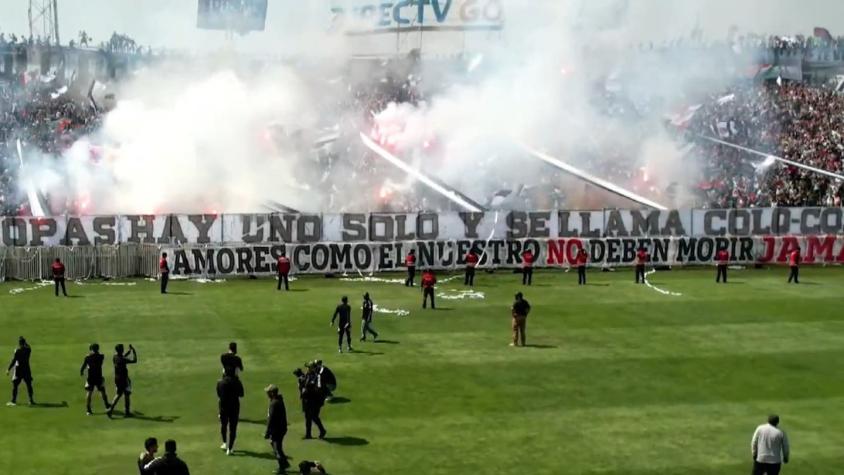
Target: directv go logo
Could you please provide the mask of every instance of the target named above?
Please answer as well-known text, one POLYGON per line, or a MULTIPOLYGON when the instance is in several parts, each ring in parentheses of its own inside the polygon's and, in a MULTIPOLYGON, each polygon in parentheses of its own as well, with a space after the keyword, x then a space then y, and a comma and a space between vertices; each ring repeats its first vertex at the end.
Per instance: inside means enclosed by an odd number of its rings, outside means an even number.
POLYGON ((367 3, 350 7, 334 6, 331 10, 334 15, 334 25, 343 24, 351 18, 352 23, 361 23, 377 29, 401 29, 405 27, 416 28, 420 27, 434 29, 452 28, 465 29, 499 29, 503 22, 503 11, 500 0, 400 0, 395 2, 387 1, 375 4, 367 3))

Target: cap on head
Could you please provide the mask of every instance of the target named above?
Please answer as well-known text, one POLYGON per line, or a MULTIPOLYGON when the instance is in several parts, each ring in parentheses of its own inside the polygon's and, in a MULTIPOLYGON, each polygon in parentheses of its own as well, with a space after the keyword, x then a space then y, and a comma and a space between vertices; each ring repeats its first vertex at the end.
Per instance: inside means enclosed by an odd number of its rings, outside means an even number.
POLYGON ((273 395, 277 395, 279 390, 277 386, 273 384, 271 384, 264 388, 264 391, 268 394, 273 395))
POLYGON ((780 419, 778 415, 773 414, 768 416, 768 423, 775 427, 779 425, 780 419))
POLYGON ((229 350, 233 353, 237 353, 237 343, 235 342, 230 342, 229 345, 229 350))
POLYGON ((175 454, 177 449, 176 441, 171 439, 165 441, 165 452, 168 453, 175 454))
POLYGON ((144 445, 145 449, 149 450, 154 447, 158 445, 157 439, 154 437, 150 437, 145 440, 144 445))
POLYGON ((162 257, 165 258, 168 256, 166 252, 164 252, 163 254, 162 252, 162 257))

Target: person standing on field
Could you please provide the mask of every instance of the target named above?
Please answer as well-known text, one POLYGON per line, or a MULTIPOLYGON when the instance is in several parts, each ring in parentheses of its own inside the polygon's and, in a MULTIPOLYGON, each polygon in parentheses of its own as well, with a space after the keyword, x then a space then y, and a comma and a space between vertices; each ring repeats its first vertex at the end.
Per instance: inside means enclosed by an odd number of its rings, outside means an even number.
POLYGON ((285 473, 286 469, 290 466, 283 448, 283 440, 286 435, 288 423, 285 404, 277 386, 271 384, 264 389, 269 401, 267 424, 264 438, 269 441, 278 465, 277 474, 285 473))
POLYGON ((790 277, 789 275, 788 283, 792 283, 799 284, 799 269, 801 262, 801 251, 798 246, 797 249, 793 250, 789 255, 790 277))
POLYGON ((464 280, 464 285, 474 287, 474 280, 476 268, 479 262, 479 257, 474 250, 470 250, 465 257, 466 264, 464 280))
POLYGON ((170 269, 167 259, 167 253, 162 253, 159 263, 160 281, 160 290, 161 294, 166 294, 169 281, 169 277, 170 269))
POLYGON ((138 360, 136 351, 130 343, 129 350, 125 352, 123 344, 119 344, 115 346, 115 353, 113 357, 114 373, 114 378, 116 389, 116 394, 105 415, 111 418, 119 400, 124 396, 125 417, 132 417, 130 400, 132 392, 132 385, 129 377, 128 364, 137 364, 138 360))
POLYGON ((89 345, 89 354, 85 357, 80 370, 80 375, 84 377, 87 368, 87 375, 85 387, 86 393, 86 415, 93 415, 91 404, 92 397, 95 390, 101 394, 106 410, 110 408, 105 387, 105 382, 103 373, 104 355, 99 352, 100 346, 96 343, 89 345))
POLYGON ((636 254, 635 277, 636 284, 647 284, 646 280, 645 269, 646 265, 650 260, 650 256, 648 252, 644 247, 640 247, 636 254))
POLYGON ((515 301, 512 307, 512 329, 513 333, 511 346, 518 346, 520 342, 523 347, 526 345, 526 323, 527 317, 531 309, 530 304, 523 298, 523 294, 520 292, 515 295, 515 301))
POLYGON ((588 253, 582 246, 576 256, 576 262, 578 273, 578 285, 587 285, 586 273, 587 269, 588 259, 588 253))
POLYGON ((338 352, 342 354, 342 349, 343 337, 346 336, 347 348, 349 352, 353 351, 351 344, 351 309, 348 303, 348 297, 342 296, 341 303, 336 308, 329 325, 334 326, 339 317, 337 324, 338 340, 338 352))
POLYGON ((59 258, 56 258, 54 262, 51 267, 55 288, 55 296, 58 297, 59 295, 59 289, 60 287, 64 297, 67 297, 65 277, 66 270, 64 265, 59 258))
POLYGON ((291 267, 290 260, 286 256, 283 251, 277 261, 278 283, 277 290, 281 290, 282 283, 286 291, 290 290, 289 289, 289 275, 291 267))
POLYGON ((372 326, 373 315, 374 311, 374 305, 368 292, 363 295, 362 312, 362 335, 359 341, 365 341, 368 332, 372 335, 374 340, 377 340, 378 334, 372 326))
POLYGON ((730 259, 729 253, 726 249, 722 249, 716 253, 717 269, 716 283, 720 283, 723 278, 723 283, 727 284, 727 269, 730 259))
POLYGON ((17 402, 18 390, 21 381, 26 384, 30 405, 35 405, 33 391, 32 381, 33 381, 30 363, 32 349, 23 336, 18 339, 18 347, 15 351, 6 372, 8 376, 11 372, 13 388, 11 401, 6 405, 11 406, 15 406, 17 402))
POLYGON ((244 389, 242 383, 236 375, 236 369, 231 366, 226 366, 223 378, 217 382, 216 390, 218 397, 218 415, 220 423, 220 430, 222 442, 221 449, 226 451, 226 455, 232 455, 237 434, 237 428, 239 420, 240 408, 240 398, 244 397, 244 389))
POLYGON ((784 431, 778 428, 780 421, 778 415, 772 415, 768 417, 768 422, 757 427, 752 438, 751 446, 753 461, 753 475, 777 475, 780 473, 782 464, 789 462, 790 450, 788 439, 784 431))
POLYGON ((416 259, 415 250, 411 249, 407 255, 405 259, 405 265, 407 269, 407 277, 405 282, 405 286, 412 287, 414 286, 415 273, 416 269, 416 259))
POLYGON ((534 266, 535 257, 531 250, 526 250, 522 255, 522 272, 523 274, 522 285, 531 286, 532 284, 533 264, 534 266))
POLYGON ((430 297, 431 305, 432 310, 436 309, 435 304, 435 287, 437 280, 433 271, 429 269, 423 272, 421 282, 423 293, 423 309, 427 308, 428 297, 430 297))

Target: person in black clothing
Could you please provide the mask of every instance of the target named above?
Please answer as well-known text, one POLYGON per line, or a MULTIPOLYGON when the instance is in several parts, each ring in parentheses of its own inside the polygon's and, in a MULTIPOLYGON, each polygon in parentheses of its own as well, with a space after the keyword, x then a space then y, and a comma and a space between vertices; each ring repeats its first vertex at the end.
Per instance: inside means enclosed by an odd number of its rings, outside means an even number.
POLYGON ((143 473, 151 475, 189 475, 188 465, 176 455, 176 442, 173 440, 167 440, 165 443, 165 453, 163 457, 157 458, 145 466, 143 473))
POLYGON ((55 296, 58 297, 60 287, 64 296, 67 297, 65 278, 66 269, 59 258, 56 258, 51 268, 54 282, 55 292, 55 296))
POLYGON ((138 459, 138 466, 140 475, 145 475, 150 472, 145 471, 145 467, 156 459, 155 455, 158 450, 158 443, 156 438, 150 437, 145 440, 144 447, 145 450, 140 455, 138 459))
POLYGON ((115 346, 115 354, 113 357, 116 390, 116 394, 106 414, 111 419, 114 410, 121 397, 125 396, 125 417, 132 417, 130 406, 130 398, 132 390, 131 381, 129 377, 128 368, 128 364, 136 364, 138 360, 136 351, 130 343, 128 351, 124 353, 124 347, 121 343, 115 346))
POLYGON ((219 401, 219 418, 221 426, 221 430, 222 444, 221 449, 226 450, 227 455, 232 455, 237 433, 237 426, 239 421, 240 403, 240 398, 244 397, 244 389, 242 383, 236 375, 233 367, 226 367, 225 374, 222 379, 217 382, 216 389, 219 401))
POLYGON ((13 385, 11 401, 6 405, 11 406, 16 406, 19 385, 22 381, 26 384, 30 405, 35 405, 33 393, 31 367, 30 368, 31 348, 23 336, 18 339, 18 347, 15 351, 12 359, 7 369, 6 374, 12 374, 12 383, 13 385))
POLYGON ((523 348, 526 344, 526 320, 531 308, 529 302, 524 298, 523 294, 520 292, 515 295, 515 300, 512 309, 512 342, 509 346, 518 346, 520 342, 523 348))
POLYGON ((342 348, 343 336, 346 335, 347 347, 349 352, 353 351, 351 344, 351 309, 348 303, 348 298, 344 295, 341 300, 341 304, 337 306, 330 323, 333 327, 339 316, 339 321, 337 326, 338 336, 338 352, 342 353, 342 348))
POLYGON ((318 461, 309 461, 305 460, 300 462, 298 466, 300 475, 325 474, 327 473, 323 465, 318 461))
POLYGON ((162 253, 161 259, 159 261, 160 283, 160 290, 161 294, 166 294, 169 281, 169 277, 170 269, 169 264, 167 260, 167 253, 162 253))
POLYGON ((365 341, 367 333, 372 333, 373 339, 377 340, 378 334, 372 326, 374 305, 370 297, 369 293, 365 293, 363 298, 362 311, 362 335, 359 341, 365 341))
POLYGON ((106 410, 110 408, 104 382, 103 370, 104 356, 99 351, 99 345, 95 343, 90 345, 89 349, 89 353, 84 359, 80 371, 80 376, 84 376, 87 368, 87 375, 85 388, 86 392, 86 401, 87 415, 92 415, 91 401, 93 392, 96 390, 101 393, 106 410))
POLYGON ((283 448, 283 440, 287 432, 287 421, 286 410, 282 396, 280 394, 277 386, 271 384, 265 388, 269 401, 267 426, 264 438, 269 440, 274 454, 278 464, 278 469, 276 473, 281 474, 290 466, 283 448))
POLYGON ((312 425, 315 424, 320 431, 319 438, 324 440, 326 431, 320 418, 320 412, 325 402, 325 393, 320 389, 317 373, 312 371, 308 373, 303 385, 301 395, 303 410, 305 415, 306 429, 305 439, 311 439, 312 425))
POLYGON ((222 354, 220 358, 224 374, 228 368, 232 368, 234 372, 235 377, 244 370, 242 360, 237 354, 237 342, 229 342, 229 352, 222 354))

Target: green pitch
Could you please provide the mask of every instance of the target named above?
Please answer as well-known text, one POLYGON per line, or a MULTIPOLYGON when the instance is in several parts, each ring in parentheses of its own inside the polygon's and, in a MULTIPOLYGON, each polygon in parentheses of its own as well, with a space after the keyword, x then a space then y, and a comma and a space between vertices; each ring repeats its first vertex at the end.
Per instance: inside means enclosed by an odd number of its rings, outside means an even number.
MULTIPOLYGON (((293 282, 291 293, 276 292, 273 280, 241 280, 215 284, 171 282, 172 295, 160 296, 155 282, 141 281, 129 286, 69 285, 70 299, 54 299, 51 287, 10 295, 11 289, 33 286, 29 283, 0 284, 0 352, 6 365, 20 334, 32 343, 36 400, 46 406, 0 407, 0 474, 132 474, 145 437, 175 438, 194 475, 268 474, 275 466, 263 437, 266 402, 262 387, 277 383, 286 399, 291 426, 284 446, 294 460, 319 459, 334 474, 733 474, 750 472, 749 437, 770 412, 779 413, 793 445, 792 461, 784 474, 840 474, 844 469, 844 270, 804 268, 801 286, 785 286, 787 270, 731 272, 731 285, 715 286, 713 269, 656 273, 654 284, 683 296, 669 296, 632 283, 633 271, 590 274, 592 286, 577 288, 575 273, 538 272, 525 295, 534 307, 528 323, 528 348, 510 348, 510 305, 520 277, 504 273, 476 276, 484 300, 439 300, 439 311, 421 311, 421 292, 395 284, 367 284, 312 277, 293 282), (83 381, 77 372, 90 342, 99 342, 110 360, 114 343, 133 343, 140 363, 130 368, 134 385, 133 406, 141 418, 108 420, 96 398, 93 418, 85 415, 83 381), (214 386, 220 374, 219 357, 230 340, 237 340, 246 369, 242 376, 246 388, 236 456, 226 457, 220 449, 214 386), (338 374, 340 403, 326 405, 322 413, 330 441, 302 441, 304 430, 292 369, 318 357, 338 374), (358 344, 360 295, 369 290, 378 306, 412 311, 409 317, 376 314, 375 326, 386 342, 358 344), (354 307, 355 354, 337 354, 336 335, 328 323, 337 300, 348 294, 354 307)), ((440 285, 440 296, 448 289, 462 289, 460 280, 440 285)), ((113 370, 106 364, 109 397, 113 396, 113 370)), ((5 380, 0 387, 3 402, 8 400, 11 385, 5 380)))

